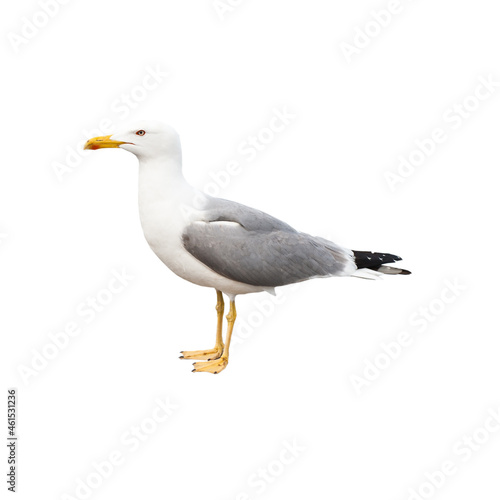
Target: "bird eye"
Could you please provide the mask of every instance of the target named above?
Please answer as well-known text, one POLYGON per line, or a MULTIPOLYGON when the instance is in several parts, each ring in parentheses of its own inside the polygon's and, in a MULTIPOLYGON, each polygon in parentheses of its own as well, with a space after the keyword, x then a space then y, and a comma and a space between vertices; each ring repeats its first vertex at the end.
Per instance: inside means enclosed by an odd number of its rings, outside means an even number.
POLYGON ((136 132, 136 135, 143 136, 147 133, 143 130, 140 130, 136 132))

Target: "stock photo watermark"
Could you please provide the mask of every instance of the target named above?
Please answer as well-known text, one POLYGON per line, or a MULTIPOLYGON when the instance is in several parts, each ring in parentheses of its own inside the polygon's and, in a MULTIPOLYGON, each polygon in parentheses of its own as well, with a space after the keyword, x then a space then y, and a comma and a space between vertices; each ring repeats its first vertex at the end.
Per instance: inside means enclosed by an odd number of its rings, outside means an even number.
POLYGON ((436 495, 449 481, 454 476, 459 472, 460 468, 471 460, 500 430, 500 407, 489 409, 485 418, 481 424, 475 428, 472 432, 466 433, 456 440, 451 447, 451 452, 450 457, 444 460, 436 467, 431 470, 424 473, 424 479, 418 486, 408 489, 409 495, 406 500, 426 500, 436 495))
POLYGON ((289 111, 287 106, 284 106, 280 109, 272 107, 271 116, 265 125, 256 130, 255 132, 239 142, 236 148, 236 153, 233 159, 228 162, 224 168, 208 174, 211 180, 205 184, 202 190, 205 194, 212 196, 218 196, 222 190, 228 187, 232 179, 241 174, 244 170, 244 166, 252 162, 274 142, 290 125, 296 118, 296 114, 289 111))
POLYGON ((53 161, 51 167, 58 181, 62 183, 66 177, 77 169, 81 164, 90 151, 83 148, 88 139, 97 136, 109 135, 115 130, 117 125, 127 119, 133 111, 143 103, 151 93, 160 87, 170 76, 170 72, 163 70, 158 63, 155 67, 147 66, 144 71, 144 74, 138 83, 130 88, 127 92, 123 92, 110 103, 111 114, 99 120, 97 128, 89 130, 83 130, 80 137, 74 145, 67 145, 64 160, 60 161, 53 161))
POLYGON ((375 39, 381 35, 405 9, 406 5, 412 3, 413 0, 389 0, 385 8, 371 11, 369 20, 355 27, 353 37, 348 41, 342 41, 339 46, 346 61, 350 64, 355 56, 359 56, 365 49, 372 45, 375 39))
POLYGON ((18 457, 17 444, 18 440, 17 431, 17 388, 9 388, 7 391, 7 447, 8 451, 7 460, 7 489, 12 492, 16 492, 17 482, 17 473, 18 457))
POLYGON ((380 349, 378 353, 370 358, 365 358, 361 370, 356 374, 351 374, 349 379, 355 391, 359 395, 374 384, 415 342, 419 336, 429 329, 468 288, 457 278, 446 280, 439 294, 424 305, 419 306, 417 310, 408 317, 409 328, 402 331, 386 342, 380 344, 380 349))
POLYGON ((50 22, 54 18, 58 15, 62 7, 68 4, 72 0, 38 0, 38 9, 28 17, 24 16, 20 19, 20 26, 17 32, 12 32, 8 33, 7 37, 12 49, 16 54, 42 31, 50 22))
POLYGON ((246 488, 230 498, 236 500, 250 500, 266 492, 287 470, 291 465, 295 463, 306 450, 305 446, 299 444, 295 438, 283 441, 281 450, 277 453, 275 457, 249 475, 246 482, 246 488))
POLYGON ((247 340, 265 323, 266 319, 270 318, 281 305, 286 302, 291 292, 295 292, 300 288, 300 284, 295 284, 284 287, 275 289, 275 295, 265 294, 256 297, 253 302, 253 309, 246 316, 239 318, 232 338, 232 342, 234 346, 242 345, 247 340))
POLYGON ((226 15, 234 12, 245 0, 215 0, 211 3, 213 8, 217 14, 218 18, 222 21, 225 19, 226 15))
POLYGON ((451 106, 445 109, 441 116, 442 124, 434 128, 425 136, 414 140, 415 147, 408 153, 397 158, 398 163, 395 169, 384 171, 384 177, 391 191, 395 191, 397 187, 403 184, 436 153, 439 147, 448 141, 454 132, 458 131, 479 109, 484 102, 492 98, 500 86, 500 82, 495 76, 491 75, 477 77, 478 82, 473 91, 451 106))
POLYGON ((134 278, 123 267, 121 270, 111 269, 111 277, 105 286, 76 305, 75 312, 76 319, 66 322, 62 328, 47 335, 48 339, 40 348, 31 350, 29 363, 18 364, 17 370, 24 384, 28 385, 36 379, 72 342, 77 337, 81 335, 84 330, 85 326, 89 325, 113 303, 117 296, 124 292, 134 278))
POLYGON ((89 467, 90 471, 75 479, 75 487, 71 494, 63 493, 60 497, 61 500, 84 500, 90 498, 96 490, 102 486, 104 482, 108 480, 118 468, 123 466, 128 460, 130 455, 136 452, 141 446, 145 442, 178 410, 179 406, 172 403, 168 397, 158 398, 155 399, 155 406, 150 414, 144 418, 136 425, 133 425, 120 434, 119 445, 107 453, 104 459, 97 461, 92 461, 89 467))

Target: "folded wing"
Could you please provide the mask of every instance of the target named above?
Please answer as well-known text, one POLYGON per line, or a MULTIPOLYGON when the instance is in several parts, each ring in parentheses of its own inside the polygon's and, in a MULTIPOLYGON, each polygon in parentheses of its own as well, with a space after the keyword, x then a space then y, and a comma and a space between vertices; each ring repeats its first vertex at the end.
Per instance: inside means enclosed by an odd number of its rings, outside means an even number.
POLYGON ((213 199, 213 203, 206 210, 204 220, 196 221, 187 226, 183 234, 183 243, 186 250, 211 269, 221 275, 238 282, 265 287, 273 287, 285 285, 317 277, 350 275, 356 269, 352 252, 326 240, 298 232, 289 225, 262 212, 227 200, 213 199))

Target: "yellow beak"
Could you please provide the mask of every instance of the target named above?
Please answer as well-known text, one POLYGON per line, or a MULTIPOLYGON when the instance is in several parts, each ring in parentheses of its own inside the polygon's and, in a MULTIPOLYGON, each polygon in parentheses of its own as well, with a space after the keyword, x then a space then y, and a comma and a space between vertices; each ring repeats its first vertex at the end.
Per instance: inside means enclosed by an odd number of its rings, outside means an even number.
POLYGON ((84 150, 95 150, 103 148, 117 148, 121 145, 127 143, 110 139, 111 135, 107 136, 95 137, 87 141, 84 147, 84 150))

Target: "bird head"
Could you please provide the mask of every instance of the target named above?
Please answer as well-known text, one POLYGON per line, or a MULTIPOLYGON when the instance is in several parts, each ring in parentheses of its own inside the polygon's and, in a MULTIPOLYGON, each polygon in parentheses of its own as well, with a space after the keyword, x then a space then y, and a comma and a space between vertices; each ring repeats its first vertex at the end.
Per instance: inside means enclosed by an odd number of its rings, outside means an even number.
POLYGON ((83 149, 90 150, 94 150, 106 148, 119 148, 124 149, 134 154, 139 158, 146 158, 150 157, 155 158, 162 156, 175 156, 180 155, 180 142, 177 132, 171 127, 161 122, 153 121, 141 121, 129 127, 117 131, 111 135, 95 137, 88 140, 83 149))

